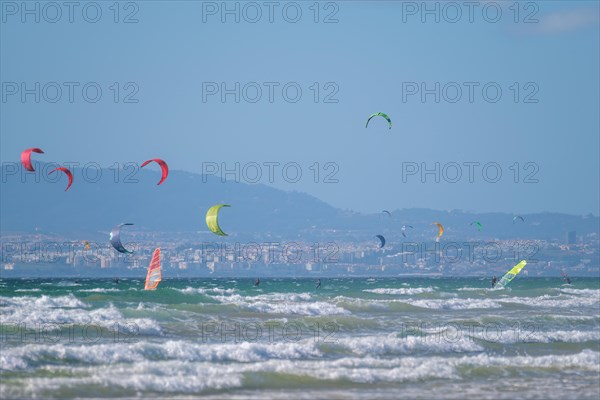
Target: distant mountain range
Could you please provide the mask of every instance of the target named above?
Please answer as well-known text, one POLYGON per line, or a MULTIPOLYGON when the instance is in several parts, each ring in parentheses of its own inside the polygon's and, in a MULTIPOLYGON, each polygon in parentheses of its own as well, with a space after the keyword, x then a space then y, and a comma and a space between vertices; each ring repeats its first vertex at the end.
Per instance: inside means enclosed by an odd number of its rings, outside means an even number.
POLYGON ((425 209, 411 209, 391 210, 391 217, 386 214, 363 214, 338 209, 308 194, 282 191, 265 185, 230 182, 223 183, 219 178, 180 171, 171 171, 167 180, 159 187, 160 171, 147 168, 136 170, 134 175, 126 178, 133 170, 102 169, 100 178, 96 177, 99 170, 73 168, 74 182, 69 191, 64 192, 68 180, 64 174, 45 176, 55 165, 36 163, 36 173, 24 171, 20 164, 3 163, 0 191, 0 228, 1 232, 35 232, 65 234, 104 234, 119 222, 133 222, 137 230, 162 232, 189 232, 208 231, 204 222, 206 210, 216 203, 226 203, 233 207, 221 210, 220 221, 224 230, 239 238, 263 239, 267 237, 312 239, 340 234, 360 241, 377 233, 400 234, 402 225, 411 225, 415 228, 407 232, 414 237, 432 238, 438 229, 430 223, 439 220, 446 228, 445 236, 450 239, 481 234, 489 238, 531 238, 544 239, 563 238, 567 231, 577 231, 578 235, 599 232, 600 219, 594 216, 577 216, 554 213, 523 215, 525 222, 517 221, 513 223, 513 215, 502 213, 473 214, 458 210, 440 211, 425 209), (483 227, 480 233, 470 222, 480 221, 483 227))

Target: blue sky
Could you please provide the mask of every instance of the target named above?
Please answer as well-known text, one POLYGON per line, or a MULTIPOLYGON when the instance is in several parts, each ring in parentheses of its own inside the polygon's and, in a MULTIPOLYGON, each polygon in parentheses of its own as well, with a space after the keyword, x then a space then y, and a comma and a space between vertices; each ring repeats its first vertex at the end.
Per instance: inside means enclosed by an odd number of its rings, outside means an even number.
POLYGON ((95 10, 81 2, 73 11, 73 23, 64 7, 59 18, 53 8, 40 3, 39 24, 33 14, 23 14, 21 2, 2 2, 0 75, 2 83, 0 155, 2 162, 15 162, 24 147, 41 147, 47 152, 39 160, 62 162, 96 162, 104 166, 161 157, 174 169, 201 172, 205 162, 233 169, 238 162, 253 178, 255 162, 262 166, 261 182, 283 189, 307 192, 337 207, 366 212, 413 207, 523 213, 547 211, 600 214, 599 36, 598 2, 520 2, 517 17, 514 2, 501 3, 499 20, 492 23, 497 2, 478 2, 470 23, 467 8, 461 7, 462 17, 440 2, 440 21, 422 13, 421 2, 371 1, 320 2, 316 24, 314 2, 274 2, 273 23, 263 3, 227 2, 229 8, 240 7, 239 23, 231 13, 221 20, 222 2, 162 1, 121 2, 117 17, 112 1, 99 3, 102 14, 94 24, 95 10), (215 84, 233 88, 240 83, 240 101, 206 93, 215 84), (407 94, 407 88, 434 87, 438 82, 440 101, 407 94), (410 165, 433 169, 439 163, 439 183, 433 175, 402 175, 410 165), (364 125, 370 113, 387 112, 394 123, 390 131, 382 119, 374 119, 367 130, 364 125), (91 82, 91 98, 95 86, 103 90, 97 103, 84 100, 81 87, 91 82), (282 165, 296 162, 303 174, 298 182, 292 183, 295 173, 282 177, 282 165), (31 94, 21 99, 21 84, 32 87, 40 82, 40 103, 31 94), (136 103, 123 103, 125 95, 137 88, 136 103), (268 182, 268 163, 277 163, 273 182, 268 182), (73 102, 69 102, 66 82, 75 82, 73 102), (52 81, 63 87, 56 103, 48 101, 57 97, 52 81), (295 87, 301 87, 302 98, 292 103, 295 87), (303 13, 296 23, 288 22, 295 18, 296 3, 303 13), (461 167, 462 178, 453 184, 457 165, 461 167), (263 15, 254 23, 248 21, 255 17, 256 4, 263 15), (274 87, 273 103, 268 100, 268 84, 274 87), (254 104, 256 86, 262 87, 262 95, 254 104), (497 102, 492 101, 499 86, 503 93, 497 102), (290 86, 288 102, 280 88, 290 86), (474 87, 473 102, 469 102, 468 86, 474 87), (473 183, 468 180, 469 165, 473 165, 473 183), (331 172, 337 183, 323 181, 331 172), (498 182, 492 182, 498 168, 502 174, 498 182), (130 14, 138 23, 122 22, 130 14), (118 102, 114 101, 116 81, 119 87, 118 102), (315 162, 321 172, 315 184, 315 162), (481 175, 484 164, 489 167, 487 176, 481 175), (485 85, 489 96, 487 101, 481 91, 485 85), (326 16, 338 22, 323 23, 326 16), (538 22, 523 23, 528 16, 538 22))

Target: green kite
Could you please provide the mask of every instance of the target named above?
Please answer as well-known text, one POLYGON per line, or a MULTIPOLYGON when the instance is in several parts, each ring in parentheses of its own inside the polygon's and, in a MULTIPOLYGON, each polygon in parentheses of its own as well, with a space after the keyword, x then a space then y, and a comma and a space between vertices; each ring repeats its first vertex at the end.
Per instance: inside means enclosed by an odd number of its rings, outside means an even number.
POLYGON ((224 204, 218 204, 213 206, 207 211, 206 216, 206 224, 208 227, 214 234, 222 236, 228 236, 220 227, 218 223, 218 214, 221 208, 226 207, 230 207, 230 205, 224 204))

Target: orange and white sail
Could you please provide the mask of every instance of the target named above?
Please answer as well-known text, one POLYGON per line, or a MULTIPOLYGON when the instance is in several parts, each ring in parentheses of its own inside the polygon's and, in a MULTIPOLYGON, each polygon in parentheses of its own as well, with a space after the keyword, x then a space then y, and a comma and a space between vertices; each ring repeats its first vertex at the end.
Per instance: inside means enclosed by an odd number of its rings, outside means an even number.
POLYGON ((153 254, 148 270, 146 278, 144 290, 153 290, 157 287, 160 282, 162 278, 161 270, 160 257, 160 248, 156 248, 153 254))

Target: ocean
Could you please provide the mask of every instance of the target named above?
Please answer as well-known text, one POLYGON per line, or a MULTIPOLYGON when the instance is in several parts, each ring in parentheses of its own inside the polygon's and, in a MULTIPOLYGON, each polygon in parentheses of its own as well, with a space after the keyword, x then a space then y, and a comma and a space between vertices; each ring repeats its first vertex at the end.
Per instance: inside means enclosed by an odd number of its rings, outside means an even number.
POLYGON ((0 358, 0 397, 57 399, 78 398, 100 398, 319 399, 438 399, 598 399, 600 395, 600 279, 574 277, 571 286, 559 278, 531 278, 518 276, 505 290, 491 289, 489 278, 323 278, 320 289, 311 279, 263 279, 258 287, 250 279, 165 279, 155 291, 143 291, 143 280, 45 279, 0 280, 1 353, 0 358))

